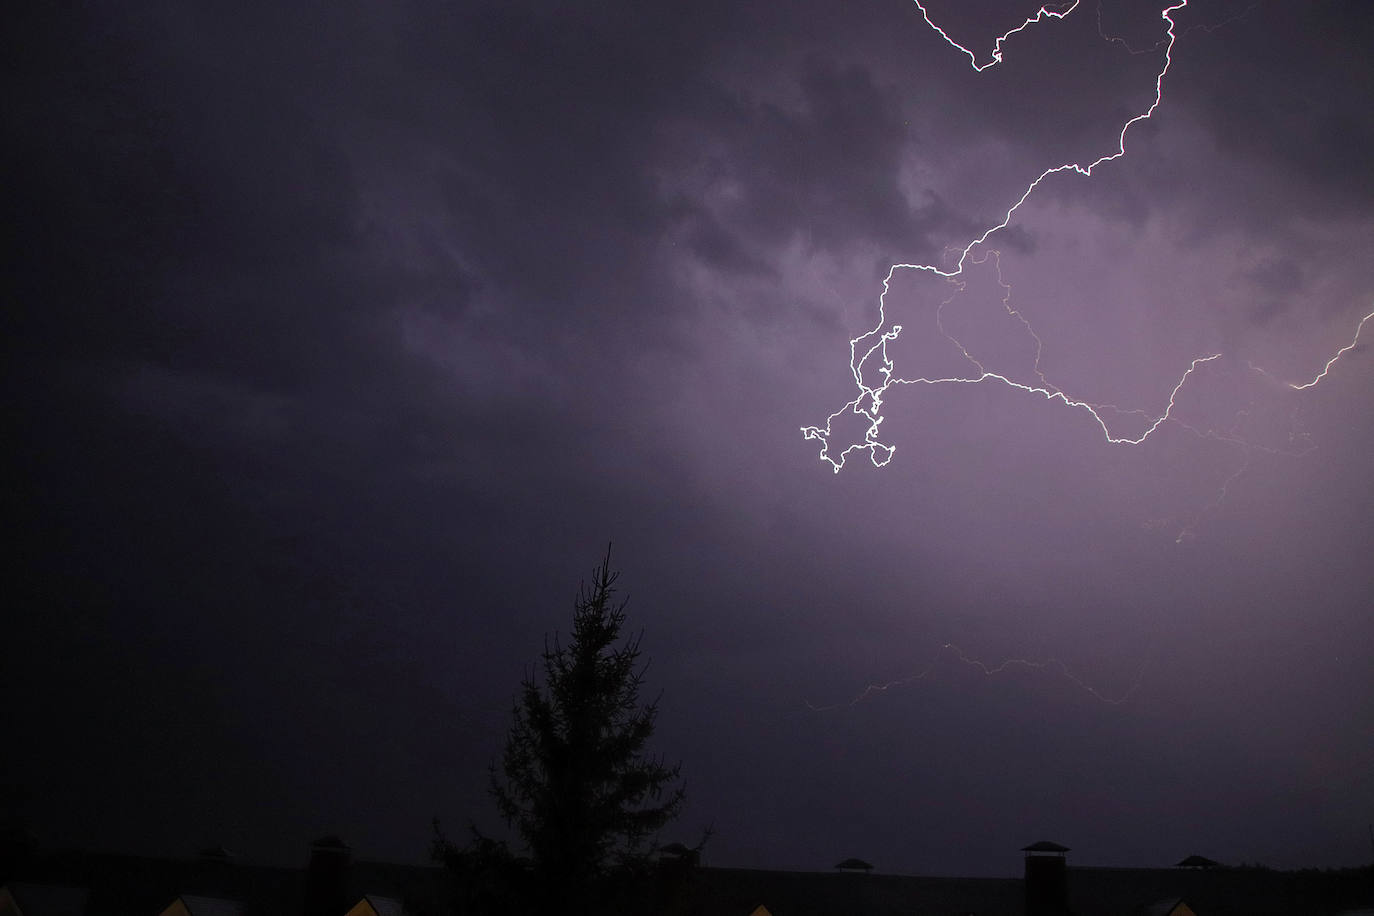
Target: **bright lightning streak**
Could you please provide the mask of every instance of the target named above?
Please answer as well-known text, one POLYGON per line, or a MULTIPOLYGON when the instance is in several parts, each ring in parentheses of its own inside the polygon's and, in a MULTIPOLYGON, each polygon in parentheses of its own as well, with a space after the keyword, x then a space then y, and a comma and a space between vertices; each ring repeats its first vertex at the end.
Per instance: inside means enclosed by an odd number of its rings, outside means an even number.
MULTIPOLYGON (((1066 664, 1057 658, 1049 658, 1041 660, 1019 658, 1007 659, 993 666, 971 657, 953 643, 944 643, 940 648, 940 653, 952 655, 958 661, 990 678, 999 675, 1012 668, 1055 671, 1072 684, 1107 705, 1122 705, 1131 699, 1141 686, 1145 662, 1141 664, 1132 682, 1124 692, 1117 694, 1108 693, 1088 683, 1070 670, 1066 664)), ((821 706, 805 703, 812 712, 825 712, 855 706, 887 691, 926 679, 933 673, 935 665, 933 661, 916 674, 879 684, 871 684, 850 700, 821 706)))
MULTIPOLYGON (((900 263, 890 266, 879 300, 878 323, 872 330, 850 340, 850 367, 859 395, 826 418, 823 426, 801 426, 804 439, 821 441, 820 457, 838 474, 852 451, 867 451, 874 466, 883 468, 894 456, 895 446, 883 443, 879 435, 884 400, 890 386, 996 383, 1086 412, 1100 429, 1106 444, 1139 446, 1169 420, 1201 438, 1214 439, 1245 448, 1247 459, 1223 484, 1217 500, 1223 499, 1230 484, 1244 471, 1251 445, 1232 433, 1199 429, 1172 416, 1181 389, 1202 365, 1223 358, 1220 352, 1194 358, 1176 381, 1161 413, 1093 403, 1067 394, 1047 381, 1039 365, 1043 343, 1026 318, 1009 305, 1010 287, 1002 282, 999 262, 998 281, 1007 292, 1002 301, 1007 313, 1019 320, 1035 343, 1035 373, 1041 384, 1026 384, 987 368, 944 328, 937 309, 937 328, 977 371, 964 376, 906 378, 898 374, 887 347, 903 332, 901 324, 888 325, 887 298, 894 277, 899 270, 919 271, 957 282, 968 264, 982 264, 989 255, 971 258, 972 252, 997 232, 1008 227, 1021 206, 1048 177, 1067 171, 1091 178, 1097 167, 1125 156, 1128 133, 1133 126, 1152 117, 1162 103, 1164 82, 1173 61, 1173 53, 1179 34, 1174 14, 1188 6, 1191 0, 1177 0, 1161 10, 1160 17, 1166 24, 1166 35, 1154 47, 1163 49, 1163 63, 1155 77, 1153 99, 1145 110, 1125 121, 1118 134, 1115 149, 1085 164, 1073 161, 1046 169, 1029 184, 998 221, 963 246, 952 269, 945 270, 931 264, 900 263), (837 454, 832 453, 833 421, 848 412, 868 421, 861 442, 851 443, 837 454), (1136 436, 1114 433, 1104 412, 1132 414, 1149 419, 1145 431, 1136 436), (864 372, 873 359, 881 382, 873 386, 864 380, 864 372)), ((1018 33, 1041 21, 1065 18, 1079 6, 1078 0, 1061 6, 1043 5, 1034 15, 996 39, 990 59, 980 64, 976 54, 956 41, 932 19, 921 0, 914 0, 925 22, 949 45, 965 55, 977 73, 1004 62, 1004 44, 1018 33)), ((1365 324, 1374 316, 1374 311, 1361 320, 1351 343, 1339 350, 1312 380, 1303 384, 1285 383, 1295 391, 1317 386, 1341 357, 1355 347, 1365 324)), ((1193 532, 1190 524, 1180 535, 1180 540, 1193 532)), ((1265 452, 1278 451, 1255 445, 1265 452)))
POLYGON ((1323 379, 1342 356, 1356 347, 1365 324, 1374 316, 1373 311, 1363 317, 1358 324, 1354 335, 1350 343, 1340 349, 1327 362, 1321 371, 1310 381, 1302 384, 1292 383, 1287 383, 1292 390, 1304 390, 1314 387, 1323 379))
MULTIPOLYGON (((822 441, 820 456, 838 474, 851 450, 868 451, 874 466, 882 467, 889 462, 896 448, 882 443, 878 436, 883 398, 892 384, 971 384, 993 381, 1086 411, 1094 418, 1109 443, 1139 445, 1169 417, 1180 388, 1200 364, 1220 357, 1219 353, 1194 359, 1172 390, 1167 407, 1153 421, 1140 437, 1116 436, 1093 404, 1071 397, 1056 389, 1022 384, 998 373, 981 370, 976 378, 951 377, 906 379, 894 374, 894 365, 887 352, 887 344, 898 337, 902 329, 899 324, 886 331, 886 298, 897 270, 923 271, 951 280, 961 275, 973 249, 1010 224, 1012 218, 1039 185, 1051 175, 1072 171, 1089 178, 1098 166, 1121 158, 1126 152, 1126 136, 1132 126, 1151 117, 1161 103, 1164 79, 1170 67, 1176 36, 1173 13, 1188 6, 1189 0, 1180 0, 1162 10, 1161 17, 1168 25, 1163 65, 1156 77, 1154 98, 1146 110, 1126 121, 1119 132, 1116 149, 1086 164, 1066 163, 1047 169, 1031 182, 998 222, 962 247, 954 269, 944 271, 934 265, 899 263, 890 267, 879 302, 879 322, 872 330, 850 341, 852 374, 861 394, 827 418, 824 427, 808 426, 800 428, 805 439, 822 441), (870 420, 862 442, 848 446, 835 458, 829 453, 833 421, 847 410, 870 420), (882 382, 876 389, 864 383, 862 367, 873 354, 880 353, 882 382), (876 336, 877 342, 859 355, 860 344, 876 336)), ((980 72, 1003 61, 1002 44, 1021 30, 1046 18, 1062 19, 1077 7, 1077 2, 1057 12, 1045 5, 1032 17, 996 40, 991 61, 980 65, 974 53, 951 38, 942 28, 932 22, 921 0, 914 0, 927 23, 948 43, 968 56, 974 70, 980 72)))
POLYGON ((948 44, 968 56, 971 65, 975 71, 981 72, 1002 62, 1003 56, 1002 45, 1012 36, 1031 26, 1048 18, 1063 19, 1079 5, 1080 0, 1073 0, 1063 10, 1052 10, 1049 5, 1042 6, 1033 16, 1028 18, 1021 24, 996 39, 991 59, 986 63, 980 65, 974 52, 953 40, 942 28, 932 21, 926 8, 919 0, 914 0, 928 26, 941 36, 948 44))

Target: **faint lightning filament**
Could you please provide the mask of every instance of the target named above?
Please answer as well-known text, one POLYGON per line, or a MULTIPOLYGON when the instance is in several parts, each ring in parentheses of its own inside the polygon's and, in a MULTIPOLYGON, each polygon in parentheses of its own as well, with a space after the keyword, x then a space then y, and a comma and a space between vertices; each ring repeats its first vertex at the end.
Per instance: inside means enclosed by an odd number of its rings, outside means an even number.
MULTIPOLYGON (((1141 663, 1130 685, 1123 692, 1111 693, 1092 685, 1077 675, 1063 662, 1057 658, 1036 659, 1014 658, 992 665, 971 657, 953 643, 943 643, 939 651, 990 678, 1002 674, 1012 668, 1053 671, 1079 689, 1106 705, 1119 706, 1129 701, 1141 687, 1145 663, 1141 663)), ((870 684, 850 700, 819 706, 807 702, 806 706, 813 712, 826 712, 857 705, 896 688, 927 679, 935 670, 936 658, 915 674, 882 683, 870 684)))

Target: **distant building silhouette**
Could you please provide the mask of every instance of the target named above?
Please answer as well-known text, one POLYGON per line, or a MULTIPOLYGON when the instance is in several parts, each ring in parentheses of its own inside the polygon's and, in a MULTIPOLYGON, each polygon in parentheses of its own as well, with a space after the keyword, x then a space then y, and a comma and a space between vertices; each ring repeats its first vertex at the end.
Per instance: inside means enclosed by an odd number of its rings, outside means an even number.
MULTIPOLYGON (((1293 872, 1187 864, 1157 868, 1069 868, 1066 847, 1045 840, 1023 848, 1026 865, 1024 879, 931 877, 872 874, 869 862, 845 859, 838 866, 865 872, 861 879, 834 871, 790 872, 698 867, 674 885, 674 896, 630 908, 637 916, 909 916, 913 913, 966 914, 970 916, 1123 916, 1345 916, 1374 913, 1368 869, 1293 872)), ((311 845, 309 861, 299 868, 261 867, 232 854, 170 859, 74 852, 37 853, 0 888, 0 916, 471 916, 461 902, 473 899, 456 874, 439 867, 381 863, 355 859, 352 850, 337 837, 325 837, 311 845)), ((667 848, 659 874, 676 874, 680 864, 667 848)))
POLYGON ((345 916, 458 916, 452 876, 442 868, 355 860, 351 849, 337 837, 325 837, 313 844, 305 868, 285 868, 247 863, 240 856, 202 853, 195 858, 169 859, 72 851, 41 853, 30 857, 15 878, 0 887, 0 916, 345 916))

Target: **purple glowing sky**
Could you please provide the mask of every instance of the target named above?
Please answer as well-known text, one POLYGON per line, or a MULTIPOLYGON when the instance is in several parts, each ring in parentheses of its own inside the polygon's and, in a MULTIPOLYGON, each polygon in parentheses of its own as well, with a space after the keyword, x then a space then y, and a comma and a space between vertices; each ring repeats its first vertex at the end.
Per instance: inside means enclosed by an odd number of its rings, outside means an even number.
MULTIPOLYGON (((3 802, 50 844, 178 854, 212 842, 294 864, 315 835, 337 831, 368 858, 421 859, 431 816, 496 828, 484 770, 500 748, 513 692, 609 538, 662 701, 657 749, 683 763, 690 800, 675 840, 715 823, 709 864, 819 869, 858 855, 892 872, 1014 874, 1027 841, 1056 839, 1082 864, 1167 865, 1189 854, 1291 867, 1364 862, 1374 799, 1374 493, 1374 368, 1365 334, 1315 387, 1303 390, 1374 309, 1373 10, 1366 2, 1202 2, 1181 9, 1160 108, 1128 131, 1125 155, 1092 175, 1052 174, 966 263, 961 291, 930 271, 897 270, 884 301, 898 375, 970 376, 954 337, 989 370, 1102 406, 1117 436, 1139 437, 1197 357, 1222 352, 1180 387, 1171 419, 1139 446, 1111 445, 1089 413, 1001 383, 892 386, 882 402, 885 468, 854 452, 837 475, 800 433, 857 396, 847 342, 873 328, 892 264, 951 266, 1047 167, 1098 159, 1154 98, 1165 36, 1160 3, 1101 0, 1009 38, 1001 65, 978 72, 905 1, 662 4, 359 3, 311 6, 126 3, 17 20, 5 138, 12 288, 4 355, 14 444, 5 500, 19 537, 10 577, 21 606, 3 676, 15 710, 3 802)), ((1036 12, 1035 2, 927 2, 930 19, 985 60, 995 38, 1036 12)), ((868 421, 845 413, 832 435, 862 443, 868 421)))

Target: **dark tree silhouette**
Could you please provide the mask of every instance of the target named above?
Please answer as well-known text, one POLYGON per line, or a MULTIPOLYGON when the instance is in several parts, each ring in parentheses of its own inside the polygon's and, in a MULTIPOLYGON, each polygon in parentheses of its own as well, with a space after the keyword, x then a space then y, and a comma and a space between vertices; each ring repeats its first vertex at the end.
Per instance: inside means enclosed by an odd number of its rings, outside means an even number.
POLYGON ((640 706, 639 693, 645 668, 640 659, 641 634, 622 641, 626 602, 614 602, 618 572, 610 572, 610 547, 605 558, 593 573, 590 585, 582 583, 575 604, 571 641, 565 648, 556 636, 542 654, 542 684, 531 674, 523 683, 501 764, 491 769, 491 792, 506 823, 517 831, 530 856, 535 887, 542 890, 540 903, 566 913, 586 911, 597 898, 604 899, 612 878, 644 867, 650 852, 647 841, 678 813, 685 793, 678 783, 680 765, 670 766, 644 752, 655 725, 657 701, 640 706))

